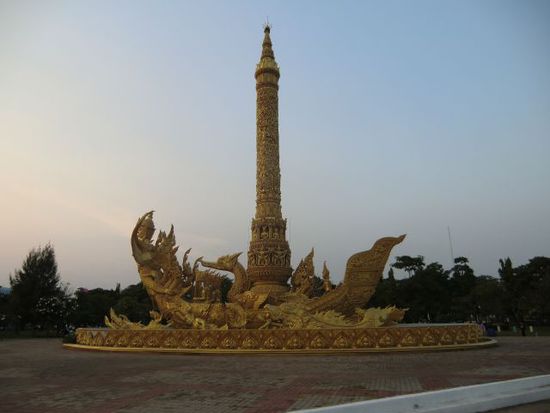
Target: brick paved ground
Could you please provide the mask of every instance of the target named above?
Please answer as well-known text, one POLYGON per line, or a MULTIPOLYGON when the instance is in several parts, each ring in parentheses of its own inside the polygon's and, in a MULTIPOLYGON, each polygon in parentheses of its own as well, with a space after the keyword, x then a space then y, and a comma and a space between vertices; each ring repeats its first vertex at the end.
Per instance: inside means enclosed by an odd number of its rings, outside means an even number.
POLYGON ((130 413, 153 412, 278 412, 423 391, 550 373, 550 337, 503 337, 498 347, 479 350, 442 352, 315 356, 205 356, 107 353, 64 350, 58 340, 46 339, 0 341, 0 412, 107 412, 130 413))

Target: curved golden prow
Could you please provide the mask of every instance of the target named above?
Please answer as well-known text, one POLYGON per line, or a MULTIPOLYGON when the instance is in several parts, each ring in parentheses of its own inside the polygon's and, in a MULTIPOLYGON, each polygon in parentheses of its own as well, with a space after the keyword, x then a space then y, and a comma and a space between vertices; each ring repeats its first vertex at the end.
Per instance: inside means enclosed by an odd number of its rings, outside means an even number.
POLYGON ((402 235, 398 237, 387 237, 379 239, 370 250, 360 252, 353 255, 347 260, 346 271, 342 285, 328 292, 318 299, 312 300, 307 307, 312 311, 319 311, 334 310, 350 316, 354 314, 356 308, 365 306, 372 296, 380 280, 385 266, 392 248, 403 241, 406 235, 402 235))

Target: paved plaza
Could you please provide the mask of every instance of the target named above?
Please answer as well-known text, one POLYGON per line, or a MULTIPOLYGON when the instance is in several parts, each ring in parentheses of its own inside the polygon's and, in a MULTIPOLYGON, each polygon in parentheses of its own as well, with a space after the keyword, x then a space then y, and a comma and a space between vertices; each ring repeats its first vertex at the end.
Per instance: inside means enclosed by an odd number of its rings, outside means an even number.
POLYGON ((284 355, 232 356, 106 353, 63 349, 59 339, 0 340, 0 411, 5 412, 109 412, 130 413, 153 412, 279 412, 369 399, 550 373, 550 337, 506 337, 499 339, 500 346, 479 350, 415 353, 309 356, 284 355))

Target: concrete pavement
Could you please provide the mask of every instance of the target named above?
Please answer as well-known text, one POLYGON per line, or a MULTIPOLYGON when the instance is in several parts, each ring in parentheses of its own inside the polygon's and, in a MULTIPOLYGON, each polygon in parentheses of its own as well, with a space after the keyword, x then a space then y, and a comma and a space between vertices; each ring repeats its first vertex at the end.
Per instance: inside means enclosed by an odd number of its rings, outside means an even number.
POLYGON ((550 373, 550 337, 499 337, 499 346, 480 350, 436 352, 314 356, 214 355, 133 354, 71 351, 63 349, 59 340, 49 339, 0 340, 0 410, 4 412, 113 412, 124 413, 159 412, 280 412, 355 401, 550 373))

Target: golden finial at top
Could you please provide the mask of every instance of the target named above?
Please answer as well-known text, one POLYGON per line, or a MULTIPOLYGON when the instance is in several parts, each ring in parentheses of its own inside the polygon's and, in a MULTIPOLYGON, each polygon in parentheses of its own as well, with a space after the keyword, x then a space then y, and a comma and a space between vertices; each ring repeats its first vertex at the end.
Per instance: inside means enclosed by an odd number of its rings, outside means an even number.
POLYGON ((265 70, 272 71, 277 78, 269 83, 276 83, 278 76, 279 69, 275 59, 274 53, 272 48, 272 44, 270 36, 271 25, 268 20, 264 25, 264 38, 262 44, 262 50, 261 54, 260 61, 257 66, 256 71, 256 77, 261 71, 265 70))

